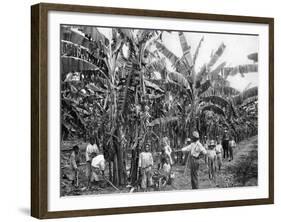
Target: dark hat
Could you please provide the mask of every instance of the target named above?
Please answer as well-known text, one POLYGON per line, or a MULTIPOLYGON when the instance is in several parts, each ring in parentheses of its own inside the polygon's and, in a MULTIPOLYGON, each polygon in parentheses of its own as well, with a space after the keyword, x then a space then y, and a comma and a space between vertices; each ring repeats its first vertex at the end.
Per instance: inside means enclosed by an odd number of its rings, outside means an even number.
POLYGON ((75 150, 79 150, 79 146, 77 145, 75 145, 75 147, 74 145, 72 149, 75 150))
POLYGON ((216 145, 214 140, 211 140, 209 146, 215 146, 216 145))

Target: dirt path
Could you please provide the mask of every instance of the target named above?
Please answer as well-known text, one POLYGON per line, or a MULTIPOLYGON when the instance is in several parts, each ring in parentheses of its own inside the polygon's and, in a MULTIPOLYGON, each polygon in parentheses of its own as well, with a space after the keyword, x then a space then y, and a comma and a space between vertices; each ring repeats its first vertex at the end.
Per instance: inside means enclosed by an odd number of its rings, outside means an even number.
MULTIPOLYGON (((230 162, 224 159, 221 171, 217 172, 217 176, 216 181, 210 181, 208 175, 208 170, 206 165, 203 159, 200 160, 199 177, 199 189, 216 188, 234 187, 241 186, 257 186, 257 146, 258 142, 256 136, 250 138, 239 143, 234 151, 234 160, 230 162)), ((73 189, 73 188, 68 180, 62 179, 61 184, 61 192, 62 196, 67 195, 79 195, 96 194, 119 193, 125 193, 129 192, 129 189, 124 187, 117 191, 113 188, 109 186, 103 188, 95 187, 89 191, 84 190, 86 182, 85 178, 81 176, 80 181, 80 185, 79 189, 73 189)), ((190 173, 190 169, 182 165, 177 164, 173 166, 172 171, 175 176, 171 185, 167 185, 166 187, 162 189, 167 191, 172 190, 184 190, 191 189, 190 173)), ((66 156, 62 156, 62 161, 66 160, 66 156)), ((81 169, 81 175, 84 175, 84 169, 81 169)))
MULTIPOLYGON (((200 159, 199 180, 199 188, 203 189, 220 187, 221 188, 229 187, 246 186, 253 186, 257 185, 257 146, 258 142, 257 140, 257 136, 255 136, 243 141, 239 143, 234 151, 234 160, 230 162, 224 159, 221 171, 217 172, 217 176, 216 181, 210 181, 208 175, 208 170, 204 160, 200 159)), ((173 169, 175 176, 172 186, 167 186, 165 190, 174 190, 191 189, 190 172, 189 168, 186 169, 186 174, 184 174, 185 166, 175 166, 173 169)))

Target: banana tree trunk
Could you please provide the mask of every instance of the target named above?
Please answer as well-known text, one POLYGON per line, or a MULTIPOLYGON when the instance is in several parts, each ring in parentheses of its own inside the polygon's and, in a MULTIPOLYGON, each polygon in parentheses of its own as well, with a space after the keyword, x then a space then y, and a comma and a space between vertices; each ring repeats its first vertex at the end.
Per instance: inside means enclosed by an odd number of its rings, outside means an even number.
POLYGON ((132 185, 135 185, 137 183, 138 179, 138 169, 139 153, 138 132, 139 128, 138 130, 139 125, 137 124, 136 123, 135 132, 135 137, 134 144, 132 148, 131 155, 131 160, 130 177, 130 181, 132 185))
POLYGON ((116 138, 120 138, 119 135, 119 130, 116 130, 114 134, 113 144, 115 152, 114 157, 114 161, 113 180, 115 185, 125 185, 127 181, 126 173, 126 169, 124 165, 124 155, 122 147, 122 144, 118 142, 116 138))

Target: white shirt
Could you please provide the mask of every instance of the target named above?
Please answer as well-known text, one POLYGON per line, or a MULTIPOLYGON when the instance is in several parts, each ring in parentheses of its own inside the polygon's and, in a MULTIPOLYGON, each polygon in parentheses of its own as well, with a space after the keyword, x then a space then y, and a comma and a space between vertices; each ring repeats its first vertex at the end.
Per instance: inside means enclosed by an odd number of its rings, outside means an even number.
POLYGON ((89 143, 86 148, 86 154, 85 152, 86 161, 91 161, 92 159, 92 154, 95 153, 97 153, 95 154, 99 153, 99 150, 97 145, 95 144, 92 145, 89 143))
POLYGON ((97 168, 103 171, 105 170, 105 162, 104 155, 102 154, 100 154, 98 155, 92 159, 92 164, 91 162, 92 167, 97 168))
POLYGON ((210 159, 214 160, 216 156, 216 152, 215 149, 211 149, 213 150, 208 150, 207 153, 207 157, 210 159))
POLYGON ((190 152, 192 157, 198 158, 201 153, 203 153, 205 155, 207 152, 205 148, 203 146, 199 141, 192 143, 189 145, 183 148, 182 147, 182 152, 190 152))
POLYGON ((149 152, 141 152, 139 156, 139 161, 138 166, 141 168, 146 168, 150 166, 153 166, 153 158, 151 153, 149 152))
POLYGON ((172 151, 171 147, 168 145, 166 145, 165 148, 165 152, 169 155, 171 155, 172 151))
POLYGON ((171 156, 172 152, 172 150, 170 146, 168 145, 166 145, 165 148, 165 153, 169 156, 170 160, 170 163, 173 164, 173 160, 171 156))
POLYGON ((229 142, 229 146, 233 148, 236 146, 235 141, 234 140, 230 140, 229 142))
POLYGON ((218 154, 222 153, 223 149, 221 144, 218 144, 215 148, 216 153, 218 154))

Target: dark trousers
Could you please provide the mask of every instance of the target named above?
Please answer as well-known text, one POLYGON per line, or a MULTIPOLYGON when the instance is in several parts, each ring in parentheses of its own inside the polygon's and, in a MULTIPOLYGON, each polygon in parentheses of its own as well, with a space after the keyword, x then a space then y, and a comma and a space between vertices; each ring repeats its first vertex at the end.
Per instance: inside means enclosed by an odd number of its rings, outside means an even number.
POLYGON ((197 158, 191 157, 190 159, 190 163, 191 177, 191 181, 192 189, 197 189, 199 188, 198 179, 199 162, 199 158, 197 158))
POLYGON ((224 140, 222 143, 223 151, 223 157, 224 159, 229 157, 229 141, 228 140, 224 140))

